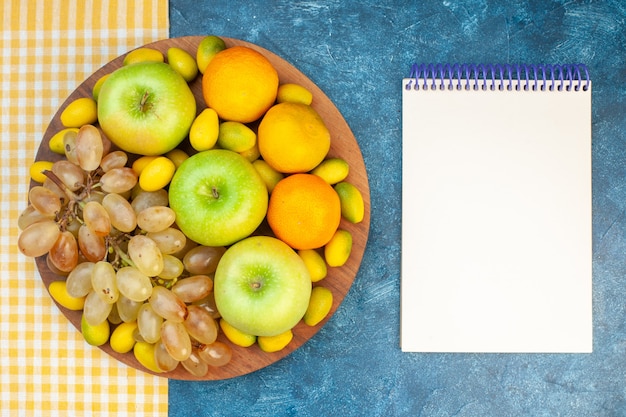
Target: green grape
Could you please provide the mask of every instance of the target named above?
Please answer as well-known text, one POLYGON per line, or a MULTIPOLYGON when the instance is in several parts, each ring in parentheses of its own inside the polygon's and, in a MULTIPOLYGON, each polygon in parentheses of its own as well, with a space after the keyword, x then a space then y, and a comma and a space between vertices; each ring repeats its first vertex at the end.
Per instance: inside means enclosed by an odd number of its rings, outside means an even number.
POLYGON ((19 215, 18 220, 18 229, 23 230, 30 225, 37 222, 44 220, 55 220, 55 214, 44 215, 35 209, 32 205, 28 205, 24 211, 19 215))
POLYGON ((75 236, 68 230, 61 232, 58 238, 52 247, 50 248, 48 258, 57 269, 65 273, 71 272, 78 264, 78 245, 75 236))
POLYGON ((103 237, 96 234, 90 228, 83 223, 78 230, 78 243, 80 251, 86 259, 92 262, 97 262, 104 259, 106 255, 106 245, 103 237))
POLYGON ((171 291, 179 297, 183 302, 188 303, 198 301, 208 296, 211 292, 213 288, 213 281, 209 276, 203 275, 197 275, 182 279, 181 279, 172 286, 171 291))
POLYGON ((140 228, 147 232, 159 232, 164 230, 171 226, 174 222, 176 217, 175 212, 170 208, 166 206, 152 206, 142 210, 142 211, 137 214, 137 223, 140 228))
POLYGON ((109 262, 103 261, 99 261, 93 267, 91 276, 91 280, 93 291, 101 297, 107 304, 114 304, 117 300, 119 296, 119 292, 116 281, 116 273, 113 267, 109 262))
POLYGON ((190 336, 199 342, 205 344, 210 344, 216 341, 218 333, 218 327, 216 321, 211 316, 208 311, 196 305, 189 305, 187 308, 187 316, 184 321, 183 324, 190 336))
POLYGON ((58 194, 43 186, 35 186, 29 190, 29 200, 31 204, 37 211, 46 216, 54 215, 60 211, 62 206, 61 199, 58 194))
POLYGON ((54 163, 51 170, 63 183, 66 187, 72 191, 76 191, 84 186, 85 178, 85 172, 78 166, 66 160, 59 160, 54 163))
POLYGON ((166 280, 171 280, 179 277, 183 273, 184 269, 183 264, 181 260, 172 255, 163 255, 163 259, 164 267, 162 271, 158 276, 160 278, 166 280))
POLYGON ((217 309, 214 296, 214 292, 211 291, 206 297, 197 301, 193 302, 193 304, 199 306, 203 308, 216 320, 220 318, 221 316, 218 309, 217 309))
POLYGON ((132 199, 131 205, 135 211, 136 214, 138 214, 145 209, 149 207, 156 206, 167 206, 169 202, 167 190, 163 189, 151 192, 142 190, 132 199))
POLYGON ((66 199, 67 195, 64 190, 63 190, 53 181, 49 178, 46 178, 43 183, 42 186, 47 189, 54 192, 56 194, 62 199, 66 199))
POLYGON ((128 243, 128 254, 138 270, 149 277, 158 276, 162 271, 164 266, 163 263, 163 255, 154 240, 144 235, 136 235, 131 237, 128 243))
POLYGON ((88 124, 81 127, 77 133, 75 145, 75 151, 79 166, 86 171, 93 171, 99 167, 103 156, 104 147, 100 131, 93 125, 88 124))
POLYGON ((163 254, 173 254, 181 250, 186 244, 187 239, 183 232, 172 227, 169 227, 164 230, 157 232, 149 232, 146 236, 153 240, 163 254))
POLYGON ((226 344, 222 342, 217 341, 213 343, 208 345, 202 345, 198 350, 198 356, 206 363, 211 366, 218 367, 223 366, 229 363, 232 357, 232 349, 226 344))
POLYGON ((200 359, 197 350, 193 349, 189 357, 183 361, 180 362, 187 371, 191 374, 198 377, 203 377, 207 374, 209 369, 208 364, 200 359))
POLYGON ((91 282, 91 276, 95 263, 87 261, 78 264, 68 275, 66 281, 66 288, 69 295, 78 298, 86 296, 93 288, 91 282))
POLYGON ((155 361, 157 365, 162 371, 166 372, 173 371, 179 365, 179 361, 171 357, 160 339, 155 345, 155 361))
POLYGON ((217 267, 219 261, 226 250, 224 247, 197 246, 189 251, 183 258, 183 263, 186 269, 190 274, 197 275, 208 275, 214 273, 217 267))
POLYGON ((61 276, 67 276, 68 272, 62 271, 55 266, 50 259, 50 253, 49 253, 45 255, 46 264, 50 271, 55 274, 61 276))
POLYGON ((167 288, 160 286, 153 287, 152 293, 149 299, 149 303, 153 309, 155 313, 167 320, 175 322, 183 322, 187 315, 187 308, 186 304, 167 288))
POLYGON ((44 220, 30 225, 23 230, 18 238, 18 247, 21 253, 30 257, 38 257, 44 255, 50 250, 57 240, 61 232, 56 222, 52 220, 44 220))
POLYGON ((147 343, 142 336, 138 327, 137 327, 133 330, 132 337, 135 342, 140 342, 147 343))
POLYGON ((115 324, 115 325, 119 324, 123 321, 120 316, 117 307, 117 303, 114 303, 111 311, 107 319, 111 324, 115 324))
POLYGON ((138 302, 142 302, 148 299, 152 293, 153 289, 151 281, 149 277, 141 272, 136 268, 131 266, 127 266, 118 270, 116 274, 116 281, 118 289, 126 298, 138 302))
POLYGON ((133 232, 137 225, 137 219, 135 213, 127 199, 118 194, 112 193, 105 195, 102 201, 102 205, 108 213, 111 223, 111 225, 121 232, 128 233, 133 232))
POLYGON ((80 226, 82 225, 81 221, 78 220, 74 218, 71 219, 65 223, 65 230, 70 231, 77 239, 80 226))
POLYGON ((63 137, 63 143, 65 155, 68 161, 73 164, 78 165, 78 159, 76 149, 77 131, 73 130, 67 130, 63 137))
POLYGON ((143 303, 139 309, 137 316, 137 321, 139 333, 144 340, 149 343, 156 343, 161 336, 160 331, 164 321, 162 317, 155 312, 149 303, 143 303))
POLYGON ((126 297, 121 293, 116 304, 118 312, 122 321, 127 322, 127 323, 137 321, 138 314, 139 310, 144 303, 131 300, 126 297))
POLYGON ((107 302, 98 294, 95 291, 91 291, 86 297, 83 309, 83 315, 87 323, 91 326, 96 326, 107 320, 108 317, 112 309, 113 304, 107 302))
POLYGON ((111 221, 107 210, 102 205, 102 204, 96 201, 88 201, 83 208, 83 220, 86 226, 98 236, 108 236, 111 230, 111 221))
POLYGON ((186 360, 191 355, 192 347, 190 338, 185 328, 182 323, 169 320, 163 322, 161 327, 160 336, 164 346, 167 351, 175 360, 182 361, 186 360))
POLYGON ((81 202, 86 203, 92 201, 97 202, 101 204, 104 198, 107 194, 101 191, 97 190, 91 190, 91 192, 81 200, 83 201, 81 202))
POLYGON ((122 167, 120 168, 114 168, 103 174, 100 178, 101 188, 107 193, 114 193, 121 194, 131 190, 137 183, 138 177, 134 170, 128 167, 122 167))
POLYGON ((107 172, 114 168, 120 168, 125 166, 128 160, 128 155, 123 151, 117 150, 119 151, 113 151, 107 154, 103 157, 101 161, 100 166, 102 168, 103 172, 107 172))
POLYGON ((186 239, 186 243, 185 246, 178 251, 172 254, 174 256, 181 260, 182 260, 187 253, 192 249, 198 246, 198 243, 197 243, 190 239, 186 239))

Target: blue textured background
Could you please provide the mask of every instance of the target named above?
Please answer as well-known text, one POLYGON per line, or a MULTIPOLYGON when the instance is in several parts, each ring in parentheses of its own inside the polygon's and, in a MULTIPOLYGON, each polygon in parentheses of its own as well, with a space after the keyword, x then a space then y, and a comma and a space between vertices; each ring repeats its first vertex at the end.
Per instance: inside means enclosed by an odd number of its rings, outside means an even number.
POLYGON ((257 2, 170 0, 171 37, 212 34, 243 39, 271 50, 298 67, 332 98, 352 129, 362 149, 370 180, 372 211, 370 236, 363 263, 352 288, 334 317, 313 339, 284 360, 247 376, 219 382, 170 382, 169 405, 170 416, 521 416, 626 416, 626 188, 625 149, 626 119, 626 1, 487 1, 364 1, 261 1, 257 2), (399 316, 401 185, 401 105, 400 82, 412 62, 587 63, 593 80, 593 102, 594 354, 410 354, 399 352, 399 316))

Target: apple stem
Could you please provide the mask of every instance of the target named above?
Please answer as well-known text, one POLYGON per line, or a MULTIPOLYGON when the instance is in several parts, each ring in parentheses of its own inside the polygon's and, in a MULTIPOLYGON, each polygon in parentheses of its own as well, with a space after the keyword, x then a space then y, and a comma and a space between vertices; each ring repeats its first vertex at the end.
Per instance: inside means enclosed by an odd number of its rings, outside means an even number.
POLYGON ((212 187, 212 194, 215 199, 218 199, 219 197, 219 193, 216 187, 212 187))
POLYGON ((140 111, 143 112, 145 111, 145 107, 147 103, 148 98, 150 94, 148 91, 146 91, 143 96, 140 102, 140 111))

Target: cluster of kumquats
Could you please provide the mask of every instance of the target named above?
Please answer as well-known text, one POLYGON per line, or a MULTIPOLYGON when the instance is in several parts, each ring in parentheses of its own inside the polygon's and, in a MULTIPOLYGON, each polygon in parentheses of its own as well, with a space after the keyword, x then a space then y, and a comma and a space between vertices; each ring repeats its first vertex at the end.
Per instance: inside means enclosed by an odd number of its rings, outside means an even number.
MULTIPOLYGON (((202 246, 190 240, 176 226, 176 215, 168 205, 167 186, 177 168, 189 155, 179 148, 161 156, 133 156, 116 149, 97 126, 97 97, 105 75, 95 85, 92 97, 80 98, 69 104, 60 116, 64 128, 50 139, 50 149, 63 157, 56 161, 36 161, 30 169, 35 185, 30 188, 28 206, 19 217, 19 249, 26 257, 45 257, 49 269, 60 277, 49 286, 50 295, 65 308, 82 311, 82 332, 87 343, 98 346, 108 342, 116 353, 133 352, 138 361, 152 372, 169 372, 181 365, 193 375, 203 377, 213 367, 226 365, 231 359, 231 346, 216 339, 221 330, 234 345, 249 346, 256 342, 263 351, 280 351, 291 341, 291 337, 250 339, 221 321, 214 301, 212 276, 226 248, 202 246)), ((350 165, 342 158, 328 157, 330 134, 319 114, 311 107, 312 93, 301 85, 283 84, 266 91, 275 70, 259 60, 259 53, 245 47, 226 47, 221 38, 207 35, 200 44, 195 57, 180 48, 171 47, 166 54, 152 48, 139 48, 126 55, 123 66, 151 59, 169 63, 189 83, 203 73, 203 87, 216 97, 198 114, 189 132, 189 143, 196 152, 219 147, 240 153, 251 162, 271 193, 282 197, 268 207, 267 220, 274 234, 297 251, 310 272, 312 283, 326 278, 327 266, 341 267, 351 255, 352 237, 349 231, 339 228, 341 217, 356 224, 364 218, 363 198, 357 187, 346 181, 350 165), (259 114, 253 104, 229 96, 228 84, 242 82, 258 84, 258 96, 272 99, 271 109, 259 114), (306 218, 306 224, 293 222, 295 218, 306 218), (250 122, 261 120, 257 127, 251 128, 250 122)), ((304 322, 312 327, 325 318, 332 305, 332 291, 319 284, 314 286, 304 322)))

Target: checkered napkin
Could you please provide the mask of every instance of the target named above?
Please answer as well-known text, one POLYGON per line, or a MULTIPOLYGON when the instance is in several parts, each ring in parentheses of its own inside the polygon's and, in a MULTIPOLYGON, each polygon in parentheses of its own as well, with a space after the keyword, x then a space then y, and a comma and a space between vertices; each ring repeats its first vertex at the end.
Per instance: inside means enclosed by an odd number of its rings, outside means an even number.
POLYGON ((2 19, 0 66, 2 70, 0 94, 1 221, 0 238, 0 396, 1 416, 21 416, 50 415, 71 416, 94 415, 167 416, 167 380, 138 371, 115 360, 99 349, 88 345, 80 334, 62 314, 50 298, 36 269, 34 261, 21 255, 17 249, 17 217, 27 204, 29 169, 47 125, 63 101, 79 84, 96 70, 117 56, 140 45, 168 37, 168 0, 135 0, 1 0, 0 15, 2 19))

